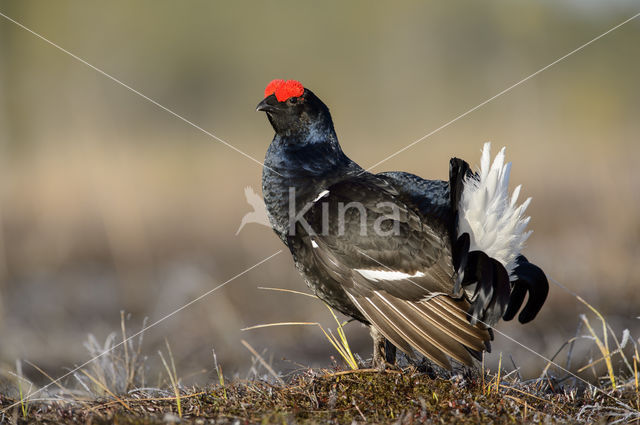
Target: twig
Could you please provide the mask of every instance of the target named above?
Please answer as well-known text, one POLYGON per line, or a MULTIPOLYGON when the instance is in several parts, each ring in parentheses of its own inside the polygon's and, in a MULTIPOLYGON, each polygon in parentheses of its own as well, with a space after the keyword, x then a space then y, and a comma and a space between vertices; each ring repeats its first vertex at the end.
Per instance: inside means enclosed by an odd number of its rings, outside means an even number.
POLYGON ((165 367, 169 376, 176 397, 175 398, 179 417, 182 417, 182 413, 180 393, 178 386, 178 382, 176 370, 174 361, 171 350, 169 345, 168 340, 164 339, 166 344, 170 358, 172 366, 172 370, 170 370, 168 365, 161 351, 158 352, 165 367))
POLYGON ((80 370, 84 374, 92 381, 101 388, 108 394, 117 401, 128 410, 131 411, 131 409, 129 405, 122 399, 118 397, 112 392, 102 383, 87 372, 83 369, 80 370))
POLYGON ((510 359, 513 366, 519 381, 523 380, 522 379, 522 377, 520 373, 520 368, 516 365, 514 360, 511 354, 509 354, 510 359))
POLYGON ((249 343, 242 339, 241 342, 255 357, 265 368, 281 385, 285 385, 285 383, 276 373, 273 369, 259 354, 249 343))
POLYGON ((314 298, 318 298, 315 295, 308 293, 294 290, 281 288, 267 287, 257 287, 257 289, 274 291, 281 292, 286 292, 309 297, 314 298))
POLYGON ((355 408, 360 415, 364 422, 367 423, 369 422, 362 412, 358 406, 355 402, 355 400, 352 401, 355 408))
MULTIPOLYGON (((102 416, 97 410, 89 405, 89 404, 78 398, 73 396, 73 394, 70 394, 68 390, 59 382, 55 382, 60 389, 64 393, 69 393, 73 399, 73 400, 78 402, 84 407, 101 416, 102 416)), ((24 360, 27 364, 34 368, 52 382, 56 381, 52 377, 39 367, 33 363, 27 360, 24 360)))
POLYGON ((599 339, 591 327, 587 318, 583 314, 581 317, 586 326, 593 337, 605 360, 611 383, 614 390, 616 389, 616 383, 611 358, 610 351, 608 345, 608 340, 606 322, 603 316, 592 306, 588 303, 580 296, 576 296, 577 299, 587 306, 590 310, 596 314, 601 321, 603 330, 603 342, 599 339))

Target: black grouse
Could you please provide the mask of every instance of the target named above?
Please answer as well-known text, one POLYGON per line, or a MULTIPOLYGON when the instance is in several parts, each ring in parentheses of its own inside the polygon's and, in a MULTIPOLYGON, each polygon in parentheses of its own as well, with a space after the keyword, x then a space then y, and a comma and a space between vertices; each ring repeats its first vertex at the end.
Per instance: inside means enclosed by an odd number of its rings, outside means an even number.
POLYGON ((499 319, 510 320, 520 311, 518 318, 523 323, 531 321, 540 310, 548 295, 548 282, 542 270, 519 253, 530 233, 525 231, 529 218, 523 216, 530 199, 517 206, 518 186, 510 197, 508 192, 509 164, 504 164, 504 147, 491 163, 489 143, 483 147, 480 170, 473 172, 465 161, 455 158, 450 160, 448 181, 427 180, 405 172, 369 173, 345 155, 339 144, 328 108, 316 95, 297 81, 274 80, 266 88, 265 97, 257 106, 257 111, 264 111, 275 132, 264 161, 262 189, 270 221, 275 232, 290 250, 296 266, 316 295, 333 308, 370 326, 374 342, 374 363, 379 367, 395 362, 395 346, 413 357, 414 349, 442 367, 451 368, 449 357, 468 366, 490 348, 491 328, 499 319))

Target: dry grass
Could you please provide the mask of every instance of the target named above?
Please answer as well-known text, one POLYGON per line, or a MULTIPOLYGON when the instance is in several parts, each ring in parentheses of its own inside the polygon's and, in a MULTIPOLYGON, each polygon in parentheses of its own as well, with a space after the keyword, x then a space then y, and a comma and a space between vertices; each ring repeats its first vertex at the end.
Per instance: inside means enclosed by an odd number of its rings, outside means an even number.
MULTIPOLYGON (((513 359, 509 371, 500 352, 498 370, 460 368, 451 372, 429 365, 411 366, 403 356, 399 361, 403 368, 382 372, 372 369, 352 369, 347 359, 330 370, 301 368, 285 377, 273 369, 270 361, 245 341, 245 346, 254 358, 249 379, 225 379, 214 351, 214 362, 218 383, 201 388, 181 386, 170 345, 166 342, 167 358, 159 351, 166 377, 154 388, 145 387, 142 377, 146 368, 139 344, 114 345, 114 337, 110 336, 102 346, 92 337, 86 347, 92 355, 110 350, 88 368, 74 375, 75 379, 40 394, 23 376, 20 361, 11 376, 18 390, 16 399, 0 394, 0 422, 19 423, 102 423, 147 424, 180 422, 185 423, 234 423, 238 420, 249 423, 314 423, 331 421, 337 423, 369 422, 410 424, 427 422, 450 423, 588 423, 605 421, 612 423, 640 423, 640 397, 638 369, 638 342, 625 330, 619 340, 600 312, 584 302, 602 325, 600 334, 592 325, 588 316, 582 315, 580 323, 588 330, 565 343, 537 379, 523 380, 513 359), (601 355, 596 358, 572 358, 574 344, 586 342, 601 355), (554 359, 567 347, 566 369, 573 363, 582 363, 567 374, 554 359), (588 383, 584 371, 592 371, 593 377, 588 383), (598 374, 598 366, 603 364, 604 377, 598 374), (610 345, 611 338, 615 343, 615 350, 610 345)), ((122 338, 128 339, 122 315, 122 338)))
MULTIPOLYGON (((159 390, 134 390, 119 398, 108 397, 95 399, 84 405, 74 402, 40 402, 30 410, 27 418, 21 418, 18 406, 5 412, 5 420, 20 423, 25 419, 32 422, 83 423, 160 423, 179 419, 186 423, 233 423, 239 420, 250 423, 314 423, 330 421, 337 423, 367 422, 384 423, 421 423, 425 421, 444 423, 533 423, 538 422, 589 423, 603 420, 624 423, 640 419, 637 411, 629 406, 638 400, 634 389, 611 392, 619 402, 598 391, 554 387, 545 379, 522 381, 513 373, 500 377, 489 373, 484 379, 476 372, 464 370, 449 374, 442 373, 435 380, 411 367, 398 371, 390 370, 383 373, 367 369, 355 371, 302 370, 287 379, 285 384, 273 383, 262 380, 237 380, 226 385, 184 389, 179 397, 166 395, 159 390), (177 417, 173 412, 178 399, 182 404, 182 410, 177 417)), ((8 406, 14 401, 1 396, 0 407, 8 406)))
MULTIPOLYGON (((338 338, 334 335, 330 328, 325 329, 319 322, 281 322, 257 325, 244 328, 243 331, 278 326, 317 326, 321 330, 328 341, 352 370, 358 370, 358 363, 352 351, 345 333, 344 327, 348 322, 340 322, 338 318, 331 307, 325 304, 331 315, 337 325, 336 331, 338 334, 338 338)), ((290 293, 318 299, 315 295, 293 290, 278 288, 271 288, 259 287, 258 289, 290 293)), ((246 342, 242 341, 245 346, 246 342)))

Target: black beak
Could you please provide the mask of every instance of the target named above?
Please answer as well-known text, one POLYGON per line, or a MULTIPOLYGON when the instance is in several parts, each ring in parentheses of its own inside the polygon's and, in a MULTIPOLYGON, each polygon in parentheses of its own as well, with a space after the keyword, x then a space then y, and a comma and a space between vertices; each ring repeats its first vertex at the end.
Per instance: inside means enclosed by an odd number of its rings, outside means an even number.
POLYGON ((279 103, 276 98, 275 95, 272 94, 261 101, 257 106, 256 111, 271 112, 272 112, 278 109, 278 105, 279 103))

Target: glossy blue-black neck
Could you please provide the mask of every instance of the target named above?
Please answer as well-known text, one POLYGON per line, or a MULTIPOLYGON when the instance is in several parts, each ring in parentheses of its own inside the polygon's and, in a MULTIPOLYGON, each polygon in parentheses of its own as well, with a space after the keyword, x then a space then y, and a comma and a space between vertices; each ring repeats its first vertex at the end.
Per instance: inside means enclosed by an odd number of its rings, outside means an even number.
POLYGON ((297 211, 316 198, 319 193, 348 174, 361 170, 359 166, 349 159, 342 150, 332 129, 329 133, 311 132, 305 141, 276 135, 268 149, 264 162, 262 185, 264 200, 274 229, 281 238, 285 239, 290 217, 291 205, 297 211), (293 193, 295 198, 289 199, 293 193))

